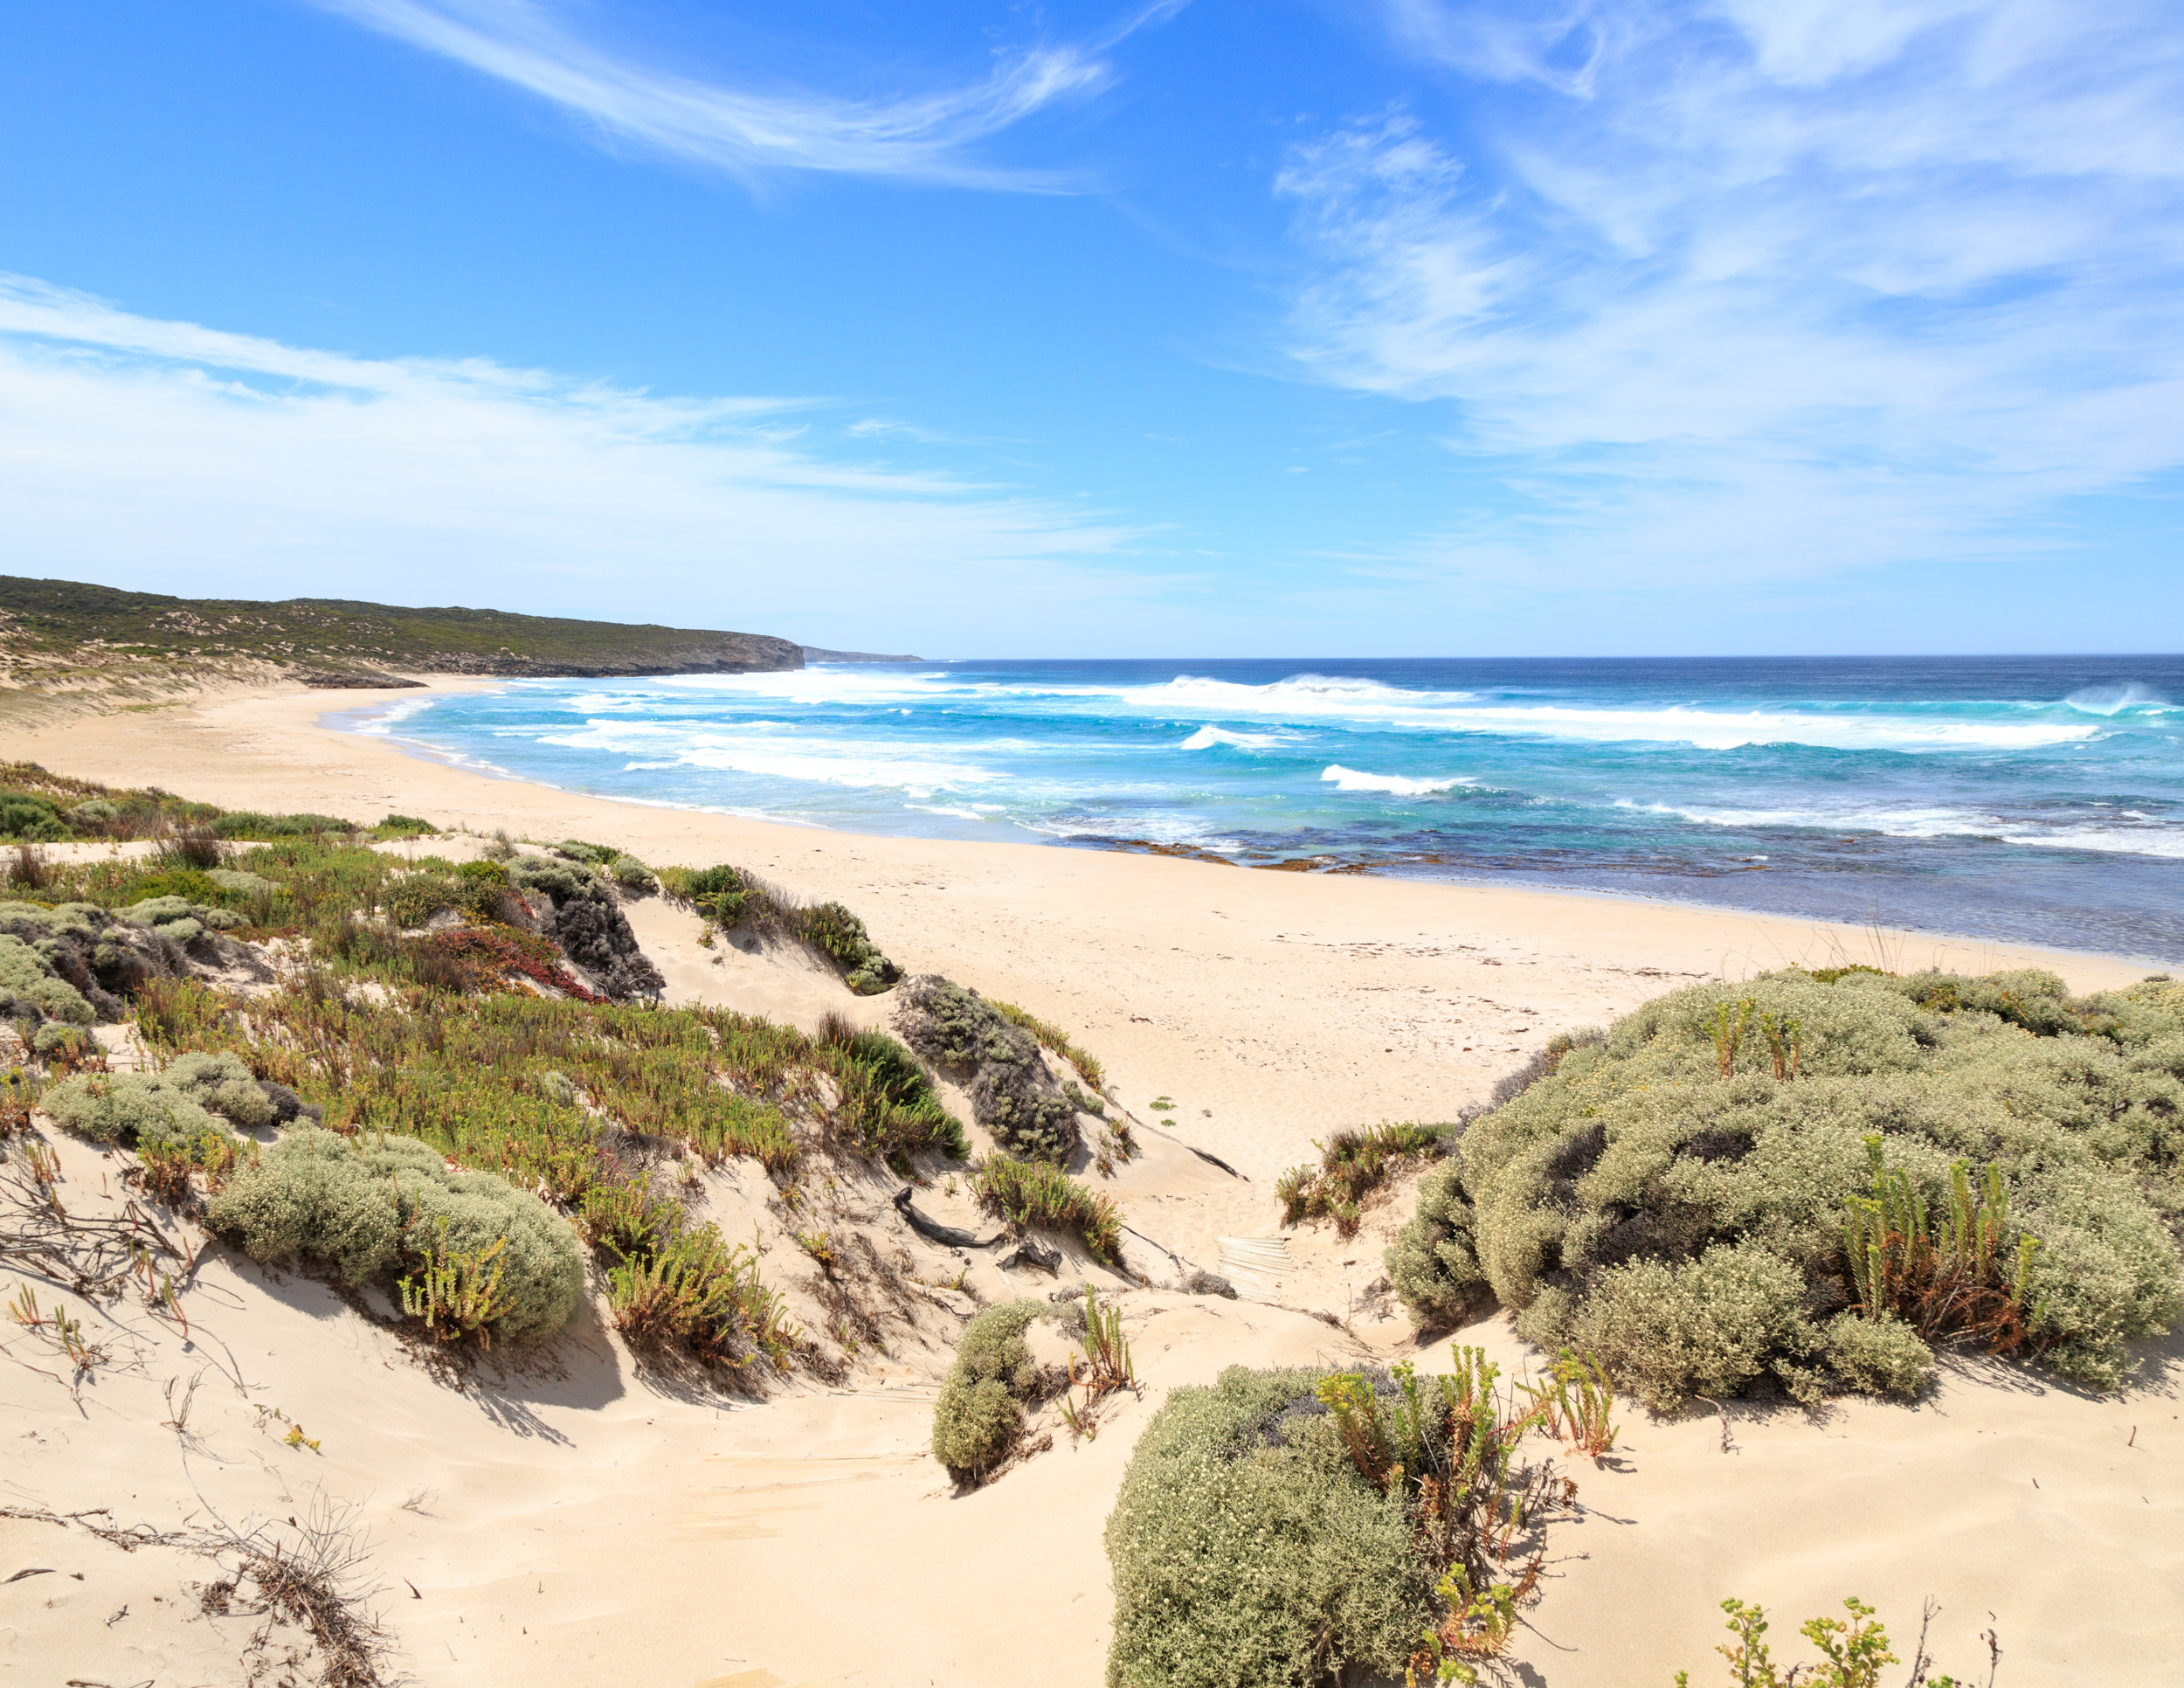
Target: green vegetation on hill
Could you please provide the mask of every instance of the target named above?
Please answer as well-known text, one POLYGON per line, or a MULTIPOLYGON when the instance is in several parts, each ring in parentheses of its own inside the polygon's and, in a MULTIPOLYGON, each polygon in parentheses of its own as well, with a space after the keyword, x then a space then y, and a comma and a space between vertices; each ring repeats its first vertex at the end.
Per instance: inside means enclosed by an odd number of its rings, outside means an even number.
POLYGON ((543 617, 460 607, 411 608, 347 600, 301 598, 278 602, 182 598, 77 583, 0 576, 0 640, 17 686, 38 690, 41 680, 58 688, 112 673, 121 662, 223 670, 250 662, 279 665, 314 683, 384 684, 384 670, 570 676, 795 669, 804 666, 799 647, 765 635, 543 617))
POLYGON ((1518 1331, 1542 1346, 1582 1345, 1657 1408, 1771 1382, 1807 1401, 1832 1387, 1916 1392, 1938 1346, 1964 1347, 2035 1361, 2089 1387, 2113 1388, 2132 1368, 2128 1344, 2172 1328, 2181 1311, 2177 1228, 2184 1220, 2184 986, 2159 975, 2125 990, 2075 999, 2055 975, 2027 969, 1975 978, 1930 973, 1898 978, 1862 969, 1697 986, 1647 1002, 1605 1034, 1562 1040, 1531 1083, 1469 1125, 1453 1154, 1420 1180, 1418 1211, 1388 1253, 1394 1285, 1420 1325, 1444 1324, 1495 1301, 1517 1312, 1518 1331))

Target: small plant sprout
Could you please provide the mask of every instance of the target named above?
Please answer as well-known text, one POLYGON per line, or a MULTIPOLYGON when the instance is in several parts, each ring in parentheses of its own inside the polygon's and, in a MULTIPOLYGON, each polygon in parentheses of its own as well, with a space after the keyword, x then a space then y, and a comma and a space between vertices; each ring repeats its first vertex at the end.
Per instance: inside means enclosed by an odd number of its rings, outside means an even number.
POLYGON ((400 1280, 399 1290, 404 1316, 420 1322, 431 1340, 453 1345, 475 1338, 482 1346, 490 1346, 490 1326, 507 1314, 513 1303, 502 1287, 507 1240, 497 1237, 481 1249, 452 1249, 447 1241, 448 1219, 443 1216, 425 1252, 422 1270, 400 1280))
POLYGON ((1928 1339, 1946 1336, 1984 1342, 1991 1352, 2010 1352, 2026 1345, 2041 1320, 2041 1307, 2027 1305, 2031 1268, 2039 1241, 2021 1233, 2013 1251, 2004 1247, 2008 1218, 2008 1190, 1999 1169, 1991 1165, 1974 1180, 1965 1160, 1952 1163, 1948 1212, 1936 1217, 1906 1171, 1888 1166, 1879 1134, 1866 1138, 1873 1193, 1848 1203, 1843 1242, 1860 1312, 1871 1320, 1897 1316, 1928 1339))
MULTIPOLYGON (((1890 1647, 1885 1627, 1873 1621, 1876 1610, 1852 1596, 1843 1602, 1849 1620, 1817 1616, 1801 1626, 1800 1633, 1821 1651, 1822 1662, 1779 1671, 1764 1638, 1769 1628, 1763 1608, 1731 1598, 1721 1602, 1734 1643, 1716 1649, 1727 1662, 1731 1680, 1742 1688, 1878 1688, 1883 1668, 1899 1661, 1890 1647)), ((1923 1632, 1912 1679, 1931 1688, 1970 1688, 1949 1676, 1926 1676, 1923 1632)), ((2001 1650, 1991 1631, 1987 1635, 1992 1659, 1998 1663, 2001 1650)), ((1690 1673, 1678 1671, 1675 1679, 1678 1688, 1689 1688, 1690 1673)))
POLYGON ((25 1145, 24 1154, 30 1173, 33 1180, 53 1203, 59 1212, 58 1200, 52 1195, 53 1186, 63 1179, 58 1157, 49 1145, 35 1140, 25 1145))
POLYGON ((839 1252, 825 1231, 810 1233, 798 1232, 793 1234, 794 1241, 821 1269, 827 1276, 832 1277, 840 1264, 839 1252))
POLYGON ((1790 1081, 1797 1078, 1802 1055, 1800 1022, 1795 1018, 1763 1012, 1758 1016, 1761 1033, 1769 1051, 1773 1076, 1779 1081, 1790 1081))
POLYGON ((1616 1400, 1612 1382, 1597 1359, 1589 1355, 1580 1358, 1564 1349, 1546 1379, 1538 1384, 1520 1385, 1543 1415, 1540 1428, 1546 1435, 1569 1443, 1597 1462, 1611 1452, 1617 1432, 1611 1417, 1616 1400))
POLYGON ((1109 1394, 1124 1390, 1138 1393, 1129 1344, 1122 1334, 1122 1316, 1119 1305, 1102 1309, 1090 1283, 1085 1285, 1084 1315, 1086 1322, 1085 1350, 1082 1358, 1073 1351, 1068 1360, 1069 1388, 1084 1390, 1081 1405, 1065 1391, 1061 1406, 1064 1416, 1074 1435, 1089 1440, 1097 1434, 1093 1417, 1096 1403, 1109 1394))
POLYGON ((1720 1076, 1725 1081, 1733 1076, 1737 1057, 1755 1012, 1756 1003, 1748 997, 1733 1006, 1725 1002, 1717 1005, 1711 1028, 1717 1055, 1720 1076))
POLYGON ((1176 1105, 1169 1097, 1164 1095, 1151 1101, 1148 1105, 1150 1110, 1164 1113, 1169 1113, 1176 1110, 1176 1105))

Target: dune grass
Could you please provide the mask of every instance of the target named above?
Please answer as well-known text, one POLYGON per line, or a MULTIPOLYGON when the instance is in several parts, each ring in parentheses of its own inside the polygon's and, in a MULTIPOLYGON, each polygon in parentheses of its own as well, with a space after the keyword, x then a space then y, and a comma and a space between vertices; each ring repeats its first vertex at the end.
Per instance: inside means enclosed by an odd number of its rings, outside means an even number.
POLYGON ((1104 1090, 1103 1069, 1096 1058, 1074 1042, 1064 1031, 1013 1004, 988 998, 989 1006, 1008 1022, 1030 1033, 1043 1047, 1068 1062, 1096 1093, 1104 1090))
POLYGON ((1439 1152, 1445 1127, 1384 1122, 1375 1127, 1345 1130, 1315 1145, 1322 1150, 1321 1165, 1291 1167, 1278 1180, 1275 1193, 1282 1205, 1282 1224, 1289 1227, 1320 1220, 1331 1221, 1343 1239, 1355 1235, 1360 1225, 1360 1204, 1366 1195, 1418 1159, 1439 1152))
POLYGON ((1093 1257, 1110 1265, 1120 1265, 1120 1214, 1114 1203, 1049 1163, 996 1153, 984 1157, 971 1167, 970 1184, 982 1207, 1014 1226, 1063 1231, 1078 1236, 1093 1257))

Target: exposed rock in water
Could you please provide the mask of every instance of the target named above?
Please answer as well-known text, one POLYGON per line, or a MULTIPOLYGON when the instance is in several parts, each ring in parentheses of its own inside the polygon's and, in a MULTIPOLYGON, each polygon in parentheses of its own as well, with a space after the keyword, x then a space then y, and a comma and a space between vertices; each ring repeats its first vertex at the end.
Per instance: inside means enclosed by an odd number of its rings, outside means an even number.
POLYGON ((1035 1038, 1007 1021, 976 993, 936 975, 922 975, 902 986, 895 1022, 904 1040, 919 1055, 967 1088, 976 1122, 1013 1153, 1065 1163, 1082 1143, 1075 1107, 1047 1069, 1035 1038))

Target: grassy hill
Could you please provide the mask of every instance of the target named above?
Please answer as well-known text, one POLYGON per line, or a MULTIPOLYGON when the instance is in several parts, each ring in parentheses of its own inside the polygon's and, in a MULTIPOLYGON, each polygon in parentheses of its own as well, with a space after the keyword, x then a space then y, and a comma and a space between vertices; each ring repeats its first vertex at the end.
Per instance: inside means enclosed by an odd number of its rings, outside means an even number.
POLYGON ((277 602, 183 598, 70 582, 0 576, 0 675, 13 703, 91 700, 100 695, 151 697, 206 683, 284 678, 327 686, 400 685, 404 673, 585 677, 694 672, 776 671, 804 666, 798 645, 766 635, 531 616, 461 607, 409 608, 347 600, 301 598, 277 602))

